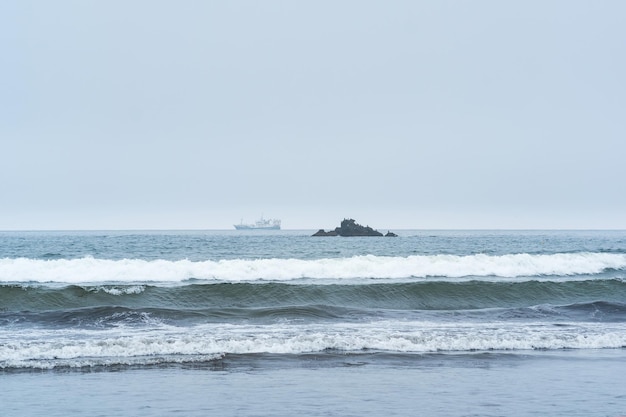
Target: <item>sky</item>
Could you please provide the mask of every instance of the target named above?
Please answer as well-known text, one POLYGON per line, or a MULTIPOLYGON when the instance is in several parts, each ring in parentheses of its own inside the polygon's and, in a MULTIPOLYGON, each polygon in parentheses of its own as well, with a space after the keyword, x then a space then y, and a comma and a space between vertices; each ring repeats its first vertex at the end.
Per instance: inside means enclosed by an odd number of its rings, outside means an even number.
POLYGON ((213 229, 232 229, 234 223, 254 221, 261 216, 282 219, 284 229, 335 228, 344 217, 381 229, 626 229, 626 2, 619 0, 429 1, 407 0, 301 1, 23 0, 0 2, 0 230, 213 229))

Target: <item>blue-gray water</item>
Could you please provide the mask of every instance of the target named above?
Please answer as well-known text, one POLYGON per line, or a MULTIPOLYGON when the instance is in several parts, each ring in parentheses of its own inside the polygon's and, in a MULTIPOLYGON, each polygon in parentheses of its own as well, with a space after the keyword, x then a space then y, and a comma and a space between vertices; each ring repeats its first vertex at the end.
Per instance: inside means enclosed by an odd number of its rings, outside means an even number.
POLYGON ((626 231, 397 231, 398 238, 311 238, 312 231, 241 232, 237 231, 124 232, 0 232, 0 402, 6 416, 130 415, 337 416, 423 415, 432 416, 619 416, 626 413, 626 394, 621 381, 626 370, 626 231))

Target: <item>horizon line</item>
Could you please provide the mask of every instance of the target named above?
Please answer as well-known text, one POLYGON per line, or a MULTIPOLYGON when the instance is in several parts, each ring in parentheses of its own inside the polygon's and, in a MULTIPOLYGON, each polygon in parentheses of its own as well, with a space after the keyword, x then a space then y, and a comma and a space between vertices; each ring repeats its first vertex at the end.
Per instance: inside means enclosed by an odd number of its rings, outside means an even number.
MULTIPOLYGON (((119 231, 143 231, 147 232, 154 231, 221 231, 244 232, 269 232, 292 231, 313 231, 320 230, 320 228, 283 228, 275 230, 239 230, 232 228, 126 228, 87 228, 83 229, 63 228, 55 229, 52 228, 48 229, 0 229, 0 232, 89 232, 108 231, 112 232, 119 231)), ((604 227, 596 228, 499 228, 485 228, 481 227, 475 228, 470 227, 466 228, 401 228, 385 227, 383 228, 374 228, 374 230, 394 230, 417 231, 626 231, 626 228, 608 228, 604 227)))

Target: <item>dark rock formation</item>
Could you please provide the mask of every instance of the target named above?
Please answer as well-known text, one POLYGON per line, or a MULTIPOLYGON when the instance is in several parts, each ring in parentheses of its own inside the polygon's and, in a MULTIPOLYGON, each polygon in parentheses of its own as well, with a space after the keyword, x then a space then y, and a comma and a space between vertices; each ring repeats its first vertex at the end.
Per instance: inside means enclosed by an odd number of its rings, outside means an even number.
MULTIPOLYGON (((326 232, 322 229, 321 229, 312 236, 341 236, 345 237, 356 236, 383 236, 383 234, 375 230, 368 226, 363 226, 356 223, 354 219, 344 219, 341 223, 340 227, 335 228, 334 230, 326 232)), ((387 236, 396 236, 395 234, 388 232, 387 236)))
POLYGON ((363 226, 356 223, 354 219, 344 219, 341 223, 340 227, 336 228, 335 230, 339 236, 383 236, 383 234, 375 230, 368 226, 363 226))
POLYGON ((324 229, 319 229, 317 232, 312 235, 313 236, 328 236, 328 232, 325 232, 324 229))
POLYGON ((338 235, 336 231, 334 230, 329 231, 327 232, 323 230, 325 229, 319 229, 316 233, 311 236, 336 236, 338 235))

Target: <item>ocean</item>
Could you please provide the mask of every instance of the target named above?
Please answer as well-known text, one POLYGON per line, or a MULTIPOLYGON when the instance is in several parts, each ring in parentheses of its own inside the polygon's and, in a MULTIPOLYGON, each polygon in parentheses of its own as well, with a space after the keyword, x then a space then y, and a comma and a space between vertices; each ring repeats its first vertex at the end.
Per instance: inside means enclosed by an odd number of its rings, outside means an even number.
POLYGON ((250 231, 0 231, 0 416, 360 416, 626 416, 626 231, 450 231, 394 230, 399 237, 310 237, 314 230, 250 231))

